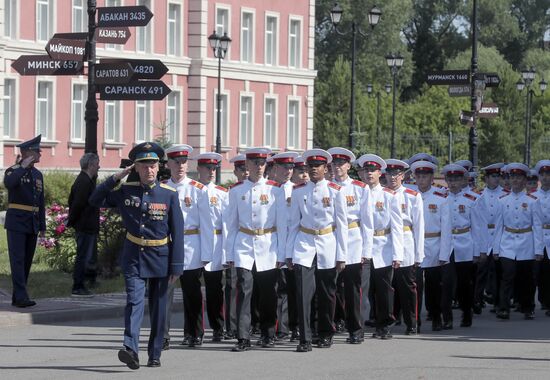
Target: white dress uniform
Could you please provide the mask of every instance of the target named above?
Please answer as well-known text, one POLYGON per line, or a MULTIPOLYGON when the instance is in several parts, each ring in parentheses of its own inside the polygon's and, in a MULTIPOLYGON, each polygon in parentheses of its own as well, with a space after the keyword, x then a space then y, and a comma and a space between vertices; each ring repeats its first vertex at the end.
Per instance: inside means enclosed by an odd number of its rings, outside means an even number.
MULTIPOLYGON (((550 189, 545 191, 542 187, 532 194, 538 198, 537 201, 540 213, 542 228, 542 240, 544 255, 539 265, 538 294, 538 298, 542 305, 549 309, 550 309, 550 262, 549 258, 550 250, 550 189)), ((550 160, 541 160, 535 165, 535 170, 540 177, 542 172, 546 172, 550 171, 550 160)), ((550 312, 548 309, 545 314, 550 317, 550 312)))
POLYGON ((427 192, 420 192, 423 200, 424 214, 423 213, 425 231, 424 236, 424 258, 421 264, 422 268, 426 268, 439 267, 440 261, 449 262, 452 251, 451 243, 452 235, 450 206, 447 201, 447 195, 432 186, 427 192))
POLYGON ((485 212, 485 216, 487 223, 488 232, 487 247, 487 253, 490 253, 493 249, 495 245, 495 235, 496 227, 497 211, 499 200, 503 195, 509 194, 509 191, 504 189, 500 186, 495 187, 497 188, 491 189, 487 187, 483 189, 482 193, 480 195, 480 201, 485 212))
POLYGON ((404 267, 413 265, 416 263, 422 263, 424 256, 424 215, 423 200, 421 195, 416 191, 402 186, 396 190, 396 197, 401 208, 404 231, 403 237, 404 253, 403 261, 400 266, 404 267))
POLYGON ((224 269, 224 265, 226 261, 223 243, 227 237, 227 229, 223 227, 223 217, 229 204, 229 198, 228 189, 210 182, 205 189, 207 195, 204 199, 203 203, 204 207, 199 206, 201 213, 207 208, 208 212, 206 218, 208 222, 201 223, 201 237, 203 234, 205 238, 201 243, 201 249, 205 252, 200 255, 209 263, 205 267, 205 271, 219 271, 224 269))

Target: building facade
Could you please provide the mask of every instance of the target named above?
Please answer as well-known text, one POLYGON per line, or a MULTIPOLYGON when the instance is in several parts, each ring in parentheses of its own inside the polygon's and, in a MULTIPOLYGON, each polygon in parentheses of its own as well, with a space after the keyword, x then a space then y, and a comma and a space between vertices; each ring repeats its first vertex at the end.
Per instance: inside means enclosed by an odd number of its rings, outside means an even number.
MULTIPOLYGON (((217 112, 218 62, 209 46, 208 37, 214 30, 219 34, 227 33, 232 40, 227 56, 222 62, 221 85, 221 135, 223 156, 227 160, 250 146, 267 146, 276 151, 302 151, 312 146, 313 125, 314 57, 314 0, 281 1, 229 0, 214 1, 198 0, 97 0, 98 7, 145 5, 155 14, 146 27, 131 27, 131 37, 125 45, 97 44, 97 58, 159 59, 170 69, 162 79, 172 91, 163 101, 99 101, 98 146, 102 169, 109 171, 115 170, 134 144, 162 136, 174 143, 187 143, 195 148, 194 154, 215 149, 217 112)), ((0 90, 3 94, 1 125, 3 132, 0 144, 0 166, 5 169, 14 163, 18 151, 17 144, 39 133, 43 135, 42 169, 78 170, 78 160, 84 152, 85 126, 84 115, 87 96, 87 76, 20 76, 10 65, 21 55, 46 55, 45 46, 54 33, 85 32, 88 24, 87 0, 0 0, 0 90)), ((229 177, 231 166, 224 162, 224 179, 229 177)))

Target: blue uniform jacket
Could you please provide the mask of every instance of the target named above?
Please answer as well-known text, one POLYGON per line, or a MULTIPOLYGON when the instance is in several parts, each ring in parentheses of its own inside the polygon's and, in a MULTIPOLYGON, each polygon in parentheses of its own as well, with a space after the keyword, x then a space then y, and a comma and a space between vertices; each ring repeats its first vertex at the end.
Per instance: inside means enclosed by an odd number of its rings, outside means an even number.
POLYGON ((121 260, 121 266, 125 275, 137 275, 142 278, 165 277, 169 275, 181 275, 183 271, 184 250, 183 245, 183 218, 179 203, 177 192, 169 186, 155 182, 150 186, 135 182, 126 182, 116 189, 117 182, 111 177, 98 186, 89 198, 89 203, 97 207, 117 207, 122 217, 124 226, 128 232, 136 237, 151 240, 159 240, 170 236, 170 243, 154 247, 140 246, 125 238, 121 260))
POLYGON ((46 227, 45 218, 44 191, 44 186, 42 173, 34 167, 22 168, 18 163, 5 171, 4 178, 4 184, 8 192, 8 203, 32 207, 35 211, 30 211, 14 208, 8 208, 5 221, 5 229, 30 234, 38 234, 39 231, 45 231, 46 227))

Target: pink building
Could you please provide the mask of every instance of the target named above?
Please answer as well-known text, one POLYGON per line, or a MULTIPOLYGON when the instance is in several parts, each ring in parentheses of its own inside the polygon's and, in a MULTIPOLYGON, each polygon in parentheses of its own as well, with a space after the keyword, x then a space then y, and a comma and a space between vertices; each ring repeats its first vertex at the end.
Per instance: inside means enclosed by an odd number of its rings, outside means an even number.
MULTIPOLYGON (((103 170, 115 170, 134 144, 157 137, 164 127, 170 142, 191 144, 197 152, 214 150, 216 135, 217 60, 209 46, 208 37, 214 29, 219 34, 227 33, 233 41, 226 58, 222 63, 222 147, 224 158, 228 159, 250 146, 268 146, 277 151, 302 151, 312 146, 314 71, 314 0, 281 1, 227 0, 216 1, 198 0, 97 0, 98 7, 111 6, 147 5, 154 15, 148 26, 131 28, 132 35, 125 45, 97 44, 97 58, 160 59, 170 70, 162 79, 173 91, 162 101, 99 101, 98 149, 103 170)), ((2 117, 0 121, 4 133, 0 138, 0 167, 5 168, 13 164, 18 150, 15 145, 39 133, 43 135, 42 169, 79 169, 78 160, 84 151, 85 126, 84 113, 87 94, 87 76, 21 76, 11 68, 12 62, 22 55, 46 54, 44 47, 54 33, 87 31, 87 0, 0 0, 0 84, 3 95, 2 117)), ((231 166, 226 162, 223 167, 225 179, 230 177, 231 166)))

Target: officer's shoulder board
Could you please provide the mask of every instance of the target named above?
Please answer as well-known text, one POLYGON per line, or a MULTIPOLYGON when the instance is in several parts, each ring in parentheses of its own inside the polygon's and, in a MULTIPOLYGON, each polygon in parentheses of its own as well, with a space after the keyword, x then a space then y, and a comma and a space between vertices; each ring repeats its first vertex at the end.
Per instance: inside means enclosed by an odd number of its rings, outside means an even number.
POLYGON ((539 199, 532 193, 527 193, 526 195, 531 198, 535 200, 539 199))
POLYGON ((409 188, 405 188, 405 193, 407 193, 414 196, 418 195, 418 192, 409 188))
POLYGON ((8 170, 14 170, 20 168, 21 166, 20 164, 16 164, 8 168, 8 170))
POLYGON ((397 194, 396 193, 394 190, 384 187, 383 187, 383 191, 384 191, 393 195, 397 194))
POLYGON ((358 180, 354 180, 353 179, 352 184, 358 186, 362 188, 365 188, 366 187, 366 183, 363 182, 358 180))
POLYGON ((215 188, 219 190, 224 192, 228 192, 230 190, 222 186, 218 185, 216 185, 215 188))
POLYGON ((464 193, 464 197, 465 197, 473 201, 476 201, 477 199, 478 198, 473 195, 468 193, 464 193))
POLYGON ((305 181, 304 183, 294 185, 293 188, 293 190, 295 190, 305 186, 306 185, 305 181))
POLYGON ((193 180, 192 181, 191 179, 190 184, 193 186, 197 188, 202 190, 204 187, 205 186, 201 183, 197 181, 193 180))
POLYGON ((123 186, 141 186, 141 183, 137 181, 133 182, 127 182, 120 184, 123 186))
POLYGON ((433 194, 440 197, 446 198, 447 196, 447 194, 442 193, 438 191, 434 191, 433 194))
POLYGON ((242 184, 243 182, 244 181, 240 181, 235 183, 231 185, 230 185, 229 189, 232 189, 242 184))
POLYGON ((501 199, 511 194, 509 193, 507 193, 502 195, 498 198, 501 199))
POLYGON ((511 193, 511 190, 509 189, 503 188, 502 190, 507 193, 511 193))
POLYGON ((165 188, 163 189, 167 189, 171 191, 177 191, 176 189, 164 183, 160 183, 160 187, 165 188))
POLYGON ((338 191, 341 189, 341 186, 333 182, 329 181, 328 184, 328 186, 338 191))
POLYGON ((267 180, 266 183, 268 185, 276 187, 280 187, 281 185, 281 184, 275 181, 271 180, 267 180))

